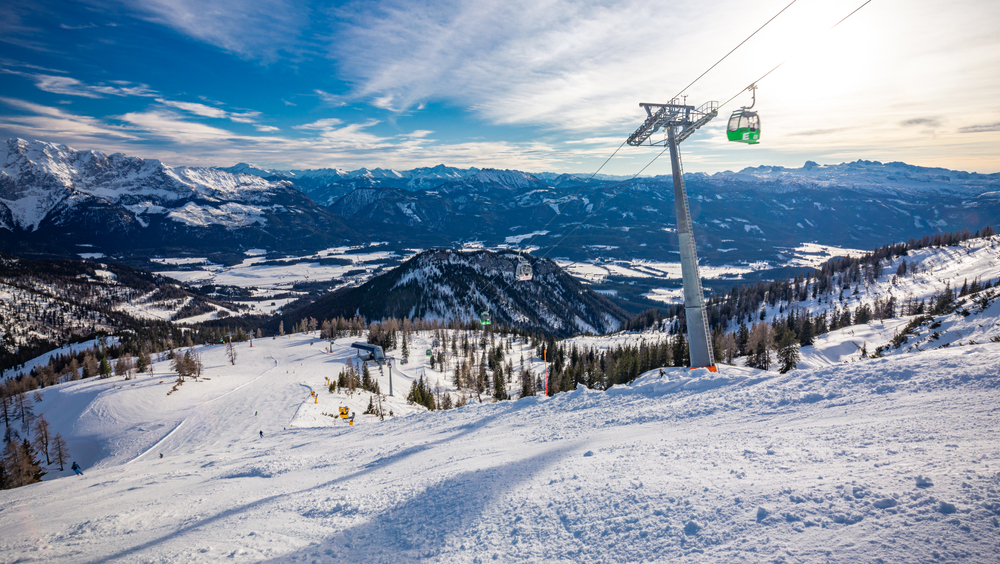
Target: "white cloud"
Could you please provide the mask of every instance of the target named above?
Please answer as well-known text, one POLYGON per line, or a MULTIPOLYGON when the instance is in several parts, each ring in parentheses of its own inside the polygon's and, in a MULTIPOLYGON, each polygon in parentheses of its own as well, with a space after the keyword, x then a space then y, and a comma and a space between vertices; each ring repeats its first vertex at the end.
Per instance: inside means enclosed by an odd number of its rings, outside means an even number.
POLYGON ((263 132, 274 132, 281 130, 277 127, 265 125, 255 124, 255 130, 263 132))
POLYGON ((228 117, 231 121, 239 123, 246 123, 250 124, 255 123, 256 119, 260 116, 260 112, 252 111, 247 111, 239 113, 230 113, 228 117))
POLYGON ((204 117, 223 119, 228 118, 228 113, 224 110, 203 104, 168 100, 157 98, 157 102, 167 106, 183 110, 192 114, 204 117))
POLYGON ((0 116, 0 129, 15 132, 20 136, 29 136, 47 141, 53 137, 68 138, 77 141, 90 142, 108 140, 139 140, 138 136, 120 127, 104 123, 92 117, 75 115, 61 109, 12 98, 0 97, 0 103, 27 113, 24 115, 8 115, 0 116))
POLYGON ((227 119, 233 122, 239 123, 252 124, 260 131, 276 131, 279 129, 269 126, 261 125, 257 124, 257 119, 261 116, 260 112, 254 111, 244 111, 237 113, 227 111, 220 108, 199 103, 176 101, 157 98, 156 101, 165 106, 182 110, 189 113, 197 116, 218 119, 227 119))
MULTIPOLYGON (((331 94, 319 89, 315 89, 314 91, 324 103, 336 107, 345 106, 347 103, 346 99, 342 96, 331 94)), ((284 102, 289 105, 295 105, 288 102, 284 102)))
POLYGON ((111 81, 111 85, 102 83, 96 84, 87 84, 71 77, 22 72, 0 67, 0 73, 9 74, 25 77, 33 81, 38 89, 48 92, 57 94, 89 98, 104 98, 108 96, 126 97, 130 96, 149 97, 158 96, 156 92, 144 84, 135 84, 130 82, 117 80, 111 81))
MULTIPOLYGON (((113 119, 120 124, 107 123, 95 118, 72 115, 60 109, 9 98, 0 98, 0 102, 28 114, 21 116, 0 116, 0 134, 35 138, 52 142, 158 159, 177 165, 215 166, 243 161, 264 163, 273 168, 321 168, 332 167, 353 168, 383 166, 406 168, 425 166, 429 162, 446 162, 455 166, 487 166, 533 170, 552 169, 564 156, 549 145, 541 142, 518 143, 501 141, 488 141, 461 143, 443 143, 430 139, 425 129, 385 137, 369 130, 379 122, 346 123, 336 119, 319 120, 296 128, 310 136, 299 138, 280 135, 246 135, 191 121, 183 114, 157 106, 147 111, 126 113, 113 119)), ((271 134, 270 126, 256 126, 271 134)))
POLYGON ((343 124, 344 122, 337 118, 326 118, 309 123, 293 126, 293 129, 310 130, 328 130, 343 124))
POLYGON ((167 26, 187 35, 247 58, 268 61, 276 60, 283 51, 288 52, 298 49, 300 31, 309 24, 310 18, 314 17, 304 3, 291 0, 214 0, 208 3, 201 0, 145 0, 131 1, 119 0, 126 9, 137 11, 141 17, 167 26))

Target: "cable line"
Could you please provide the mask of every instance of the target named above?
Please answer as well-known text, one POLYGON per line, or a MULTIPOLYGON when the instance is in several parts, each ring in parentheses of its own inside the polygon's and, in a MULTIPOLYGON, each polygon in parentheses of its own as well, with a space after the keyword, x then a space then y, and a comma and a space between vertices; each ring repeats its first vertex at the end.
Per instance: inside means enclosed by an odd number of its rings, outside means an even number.
MULTIPOLYGON (((743 45, 795 3, 798 0, 793 0, 766 22, 715 63, 679 92, 674 98, 678 97, 743 45)), ((621 144, 587 180, 570 198, 570 201, 574 199, 619 151, 627 141, 621 144)), ((542 229, 543 232, 555 219, 560 214, 556 214, 542 229)), ((530 247, 533 242, 538 236, 537 232, 529 241, 526 246, 530 247)), ((646 165, 644 169, 650 165, 646 165)))
MULTIPOLYGON (((620 150, 625 145, 627 141, 623 141, 595 172, 588 178, 570 198, 569 201, 572 201, 606 165, 620 150)), ((543 231, 561 214, 557 213, 543 227, 540 231, 543 231)), ((529 249, 535 238, 537 238, 539 234, 536 232, 529 241, 526 247, 529 249)))
MULTIPOLYGON (((788 61, 788 58, 777 65, 758 79, 740 91, 731 98, 719 106, 720 109, 729 103, 744 92, 753 87, 788 61)), ((828 29, 827 32, 831 31, 857 12, 871 2, 873 0, 867 0, 860 6, 851 12, 828 29)))
POLYGON ((637 177, 657 160, 669 147, 665 147, 662 151, 627 181, 622 183, 622 185, 609 197, 580 222, 555 245, 554 245, 540 258, 545 258, 552 250, 560 246, 562 242, 578 228, 582 225, 591 217, 603 208, 604 205, 617 196, 619 192, 630 185, 637 177))
MULTIPOLYGON (((656 161, 668 149, 666 147, 638 172, 625 182, 608 198, 603 202, 564 236, 559 242, 549 248, 540 258, 546 258, 552 250, 559 247, 571 234, 605 206, 609 201, 617 196, 622 190, 630 185, 639 175, 656 161)), ((708 69, 677 94, 674 98, 678 97, 741 46, 797 1, 793 0, 774 16, 708 69)), ((783 65, 787 60, 777 65, 747 87, 719 106, 720 109, 745 91, 753 87, 783 65)), ((831 27, 828 31, 834 29, 873 0, 866 0, 863 4, 848 14, 831 27)), ((563 270, 579 263, 579 261, 571 261, 563 270)), ((546 228, 559 215, 558 213, 547 223, 546 228)), ((616 149, 615 155, 624 144, 624 143, 616 149)))
POLYGON ((704 76, 722 62, 730 55, 780 15, 786 10, 794 4, 798 0, 794 0, 776 14, 740 43, 713 65, 680 91, 674 98, 677 98, 704 76))
MULTIPOLYGON (((551 246, 540 258, 546 258, 552 250, 561 246, 564 241, 582 225, 605 206, 611 200, 626 188, 667 150, 666 147, 627 181, 622 183, 613 193, 613 194, 592 211, 555 244, 551 246)), ((674 98, 678 98, 686 91, 778 17, 794 4, 798 0, 793 0, 778 12, 680 91, 674 98)), ((628 141, 623 141, 615 150, 568 200, 572 201, 608 163, 628 141)), ((720 108, 726 105, 748 89, 754 86, 783 65, 787 60, 777 65, 747 87, 719 106, 720 108)), ((834 29, 873 0, 866 0, 863 4, 836 23, 830 29, 834 29)), ((556 213, 540 230, 544 232, 561 213, 556 213)), ((540 234, 536 232, 529 241, 525 248, 530 248, 534 241, 540 234)), ((509 288, 512 283, 507 283, 504 289, 509 288)), ((579 262, 573 261, 566 268, 579 262)), ((490 280, 491 284, 497 275, 490 280)))

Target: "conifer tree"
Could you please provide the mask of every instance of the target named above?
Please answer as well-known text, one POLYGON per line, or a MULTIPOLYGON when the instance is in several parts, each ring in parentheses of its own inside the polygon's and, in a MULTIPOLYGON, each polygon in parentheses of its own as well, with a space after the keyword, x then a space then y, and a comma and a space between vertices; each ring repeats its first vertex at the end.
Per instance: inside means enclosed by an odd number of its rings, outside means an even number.
POLYGON ((778 341, 776 345, 779 364, 779 372, 783 374, 795 369, 800 359, 799 343, 792 331, 785 329, 778 341))
POLYGON ((51 465, 50 454, 50 447, 51 439, 50 435, 49 424, 44 417, 44 415, 39 415, 35 421, 35 432, 34 447, 36 451, 45 455, 47 465, 51 465))
POLYGON ((363 390, 369 391, 373 391, 373 384, 369 369, 367 363, 363 363, 361 386, 363 390))
POLYGON ((69 459, 69 451, 65 440, 58 432, 52 440, 52 448, 55 459, 60 465, 60 471, 63 471, 65 462, 69 459))
POLYGON ((148 353, 144 346, 139 355, 137 356, 135 364, 134 369, 136 373, 143 373, 147 371, 150 360, 148 353))
POLYGON ((497 401, 502 401, 510 399, 506 389, 506 380, 503 374, 503 367, 502 364, 498 366, 498 370, 494 374, 493 378, 494 382, 493 398, 497 401))
POLYGON ((40 462, 37 458, 37 454, 34 448, 29 441, 27 437, 22 440, 21 447, 25 455, 25 460, 29 466, 30 478, 29 483, 37 483, 42 481, 42 477, 47 473, 41 466, 40 462))
POLYGON ((27 466, 25 454, 17 441, 10 441, 6 443, 6 448, 2 461, 5 477, 5 488, 9 489, 19 487, 30 483, 31 469, 27 466))
POLYGON ((105 378, 110 377, 112 371, 107 359, 106 355, 102 355, 98 371, 101 378, 105 378))

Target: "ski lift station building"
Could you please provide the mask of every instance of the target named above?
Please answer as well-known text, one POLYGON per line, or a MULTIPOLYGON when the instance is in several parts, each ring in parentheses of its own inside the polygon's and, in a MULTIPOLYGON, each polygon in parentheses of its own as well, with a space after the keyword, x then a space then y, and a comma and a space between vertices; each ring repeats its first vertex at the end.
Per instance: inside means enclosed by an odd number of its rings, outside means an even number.
POLYGON ((382 346, 366 343, 356 342, 351 345, 352 348, 358 349, 358 355, 366 362, 374 361, 379 365, 385 364, 386 359, 382 346))

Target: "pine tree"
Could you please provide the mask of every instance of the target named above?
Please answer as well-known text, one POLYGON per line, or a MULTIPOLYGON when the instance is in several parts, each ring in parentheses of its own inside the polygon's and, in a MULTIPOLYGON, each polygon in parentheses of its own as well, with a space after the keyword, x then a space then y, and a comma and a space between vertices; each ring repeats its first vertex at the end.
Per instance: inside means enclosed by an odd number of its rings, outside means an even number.
POLYGON ((55 456, 55 460, 60 464, 60 471, 63 471, 65 462, 69 459, 69 453, 65 439, 58 432, 52 440, 52 449, 55 456))
POLYGON ((135 368, 135 373, 142 373, 146 372, 150 363, 150 358, 145 348, 144 347, 136 359, 135 368))
POLYGON ((368 391, 373 391, 373 383, 367 363, 363 364, 361 384, 362 389, 368 391))
POLYGON ((170 367, 177 373, 179 381, 183 381, 186 377, 190 376, 189 364, 185 359, 184 355, 180 354, 175 354, 170 367))
POLYGON ((502 364, 499 370, 499 374, 495 372, 494 375, 494 387, 493 398, 497 401, 502 401, 510 399, 506 389, 506 381, 503 375, 502 364))
POLYGON ((27 466, 25 454, 19 444, 15 441, 10 441, 6 443, 6 449, 2 461, 5 477, 5 488, 9 489, 23 486, 30 483, 31 469, 27 466))
POLYGON ((101 361, 98 369, 100 378, 105 378, 110 377, 112 371, 107 359, 106 355, 102 355, 101 361))
POLYGON ((800 359, 799 344, 793 332, 787 329, 782 334, 777 343, 777 354, 779 362, 779 373, 786 373, 796 368, 800 359))
POLYGON ((35 433, 34 448, 40 453, 45 455, 47 465, 51 465, 50 454, 50 444, 51 440, 49 427, 49 423, 45 420, 44 415, 39 415, 35 421, 35 433))
POLYGON ((21 447, 25 455, 25 458, 30 468, 30 481, 27 483, 37 483, 42 481, 42 477, 47 473, 41 466, 40 462, 37 458, 35 449, 34 448, 26 436, 22 441, 21 447))

